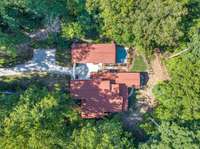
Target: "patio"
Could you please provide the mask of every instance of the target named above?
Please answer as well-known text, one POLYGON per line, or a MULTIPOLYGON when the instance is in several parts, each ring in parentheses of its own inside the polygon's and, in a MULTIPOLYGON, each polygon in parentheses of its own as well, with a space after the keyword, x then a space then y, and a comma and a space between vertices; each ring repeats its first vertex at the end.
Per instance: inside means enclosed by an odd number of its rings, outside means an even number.
POLYGON ((97 72, 102 69, 102 65, 101 64, 97 64, 88 63, 84 64, 77 64, 75 68, 75 79, 83 80, 88 79, 90 79, 90 76, 91 72, 97 72))

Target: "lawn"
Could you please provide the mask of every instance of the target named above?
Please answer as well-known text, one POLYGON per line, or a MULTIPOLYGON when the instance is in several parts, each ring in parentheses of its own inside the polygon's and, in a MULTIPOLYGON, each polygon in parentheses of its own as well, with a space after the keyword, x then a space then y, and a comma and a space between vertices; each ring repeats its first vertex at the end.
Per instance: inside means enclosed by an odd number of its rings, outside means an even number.
POLYGON ((131 71, 134 72, 146 72, 147 70, 147 66, 145 62, 144 61, 143 57, 140 55, 138 56, 136 56, 133 65, 132 63, 131 71))

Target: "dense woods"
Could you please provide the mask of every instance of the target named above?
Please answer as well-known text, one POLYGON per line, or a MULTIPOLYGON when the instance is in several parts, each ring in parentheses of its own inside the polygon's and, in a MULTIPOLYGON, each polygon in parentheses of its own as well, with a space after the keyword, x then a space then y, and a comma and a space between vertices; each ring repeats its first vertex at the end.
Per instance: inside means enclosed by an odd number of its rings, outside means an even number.
POLYGON ((60 53, 64 52, 61 48, 67 48, 72 41, 91 41, 96 43, 114 41, 119 44, 128 47, 136 48, 150 58, 155 48, 160 48, 163 53, 167 52, 171 53, 180 51, 186 48, 191 50, 179 56, 172 59, 168 59, 164 61, 170 73, 171 79, 167 81, 159 83, 153 90, 158 104, 151 114, 145 115, 145 120, 140 124, 140 128, 144 131, 144 139, 141 141, 137 139, 135 134, 126 130, 123 126, 121 115, 118 114, 98 120, 84 120, 79 117, 79 111, 77 105, 67 92, 59 88, 51 90, 43 85, 35 83, 28 84, 25 88, 21 88, 12 81, 6 83, 2 78, 0 81, 0 90, 14 90, 14 94, 6 94, 0 93, 0 149, 47 148, 91 149, 95 148, 102 149, 134 148, 173 149, 198 149, 200 145, 200 32, 200 0, 16 0, 0 0, 0 67, 12 65, 27 60, 30 56, 26 54, 22 56, 18 45, 27 43, 30 49, 37 47, 38 42, 30 38, 29 34, 50 26, 59 17, 61 29, 59 33, 51 33, 44 42, 45 46, 53 48, 58 48, 60 53), (154 122, 150 121, 152 118, 154 122))
POLYGON ((152 117, 156 120, 159 126, 154 126, 157 127, 156 132, 152 128, 152 124, 147 124, 144 128, 148 130, 148 133, 152 134, 149 141, 142 147, 161 148, 199 148, 200 125, 199 121, 200 115, 199 111, 200 93, 200 78, 199 74, 200 62, 199 48, 200 42, 199 43, 200 36, 199 32, 194 35, 189 44, 188 47, 192 49, 191 52, 181 57, 178 57, 168 62, 169 68, 171 75, 171 80, 169 81, 158 84, 154 89, 154 93, 159 104, 155 110, 152 117))

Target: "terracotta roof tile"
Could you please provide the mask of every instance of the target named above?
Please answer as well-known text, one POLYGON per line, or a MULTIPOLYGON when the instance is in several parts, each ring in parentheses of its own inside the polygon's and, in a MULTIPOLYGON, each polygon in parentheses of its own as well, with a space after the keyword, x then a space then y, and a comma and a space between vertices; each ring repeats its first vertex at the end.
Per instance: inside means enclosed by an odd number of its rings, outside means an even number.
POLYGON ((102 72, 98 72, 100 73, 92 73, 91 76, 92 79, 96 79, 99 78, 97 79, 109 80, 113 81, 118 84, 125 84, 129 87, 141 88, 140 87, 140 73, 123 72, 119 73, 103 72, 102 72))
POLYGON ((104 64, 116 63, 116 45, 113 43, 109 44, 73 44, 72 47, 71 52, 72 58, 72 62, 75 63, 106 63, 104 64))
POLYGON ((103 80, 71 80, 70 82, 70 86, 71 94, 74 98, 79 99, 81 99, 82 103, 81 107, 82 117, 90 118, 95 117, 100 117, 107 113, 108 112, 122 112, 123 110, 123 105, 124 99, 123 97, 119 95, 119 84, 111 84, 109 80, 101 81, 103 80), (115 90, 114 92, 111 90, 115 90))

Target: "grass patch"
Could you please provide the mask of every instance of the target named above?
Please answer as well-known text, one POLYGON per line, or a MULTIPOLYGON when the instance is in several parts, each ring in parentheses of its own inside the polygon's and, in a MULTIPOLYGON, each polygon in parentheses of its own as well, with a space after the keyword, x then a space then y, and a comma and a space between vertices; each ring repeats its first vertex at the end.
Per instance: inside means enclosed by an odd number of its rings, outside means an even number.
POLYGON ((145 62, 144 61, 143 57, 140 55, 138 56, 136 56, 133 64, 132 65, 131 71, 134 72, 146 72, 147 70, 147 66, 145 62))

